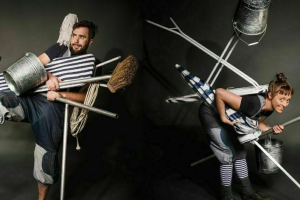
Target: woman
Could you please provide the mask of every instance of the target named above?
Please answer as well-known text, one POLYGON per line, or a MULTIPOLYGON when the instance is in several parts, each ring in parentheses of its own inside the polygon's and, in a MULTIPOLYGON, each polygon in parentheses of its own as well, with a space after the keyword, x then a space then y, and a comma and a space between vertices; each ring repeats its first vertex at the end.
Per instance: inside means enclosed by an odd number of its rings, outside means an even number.
MULTIPOLYGON (((204 130, 208 136, 211 148, 221 164, 220 169, 222 192, 222 200, 233 200, 231 188, 232 172, 233 165, 242 185, 243 199, 246 200, 270 200, 271 198, 254 191, 251 186, 248 176, 248 172, 246 160, 246 152, 243 145, 239 143, 233 129, 233 126, 236 121, 231 121, 226 117, 225 110, 225 104, 233 109, 238 111, 250 118, 258 121, 258 128, 263 132, 271 128, 262 122, 275 111, 281 113, 289 104, 291 97, 293 94, 293 88, 286 81, 285 74, 281 73, 276 76, 277 80, 270 81, 268 92, 265 96, 259 95, 249 95, 241 97, 226 90, 220 88, 216 90, 216 96, 215 94, 217 108, 219 113, 217 113, 204 104, 201 104, 199 111, 199 117, 204 130)), ((275 134, 281 133, 284 128, 282 125, 277 125, 272 127, 275 134)))

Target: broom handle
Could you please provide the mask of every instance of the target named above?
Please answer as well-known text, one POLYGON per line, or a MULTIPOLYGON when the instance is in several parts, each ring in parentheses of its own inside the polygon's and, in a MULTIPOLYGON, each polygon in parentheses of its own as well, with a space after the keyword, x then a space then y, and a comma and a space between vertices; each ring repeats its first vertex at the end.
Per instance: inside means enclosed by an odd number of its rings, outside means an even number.
POLYGON ((100 64, 96 65, 96 68, 103 66, 114 61, 121 59, 121 56, 117 56, 119 57, 116 57, 107 61, 104 62, 100 64))
MULTIPOLYGON (((210 159, 215 157, 215 155, 213 154, 209 156, 193 163, 189 166, 193 167, 210 159)), ((298 117, 293 119, 281 125, 285 126, 288 126, 294 123, 299 121, 300 120, 300 116, 298 117)), ((273 132, 273 129, 270 129, 262 133, 260 137, 262 137, 273 132)))

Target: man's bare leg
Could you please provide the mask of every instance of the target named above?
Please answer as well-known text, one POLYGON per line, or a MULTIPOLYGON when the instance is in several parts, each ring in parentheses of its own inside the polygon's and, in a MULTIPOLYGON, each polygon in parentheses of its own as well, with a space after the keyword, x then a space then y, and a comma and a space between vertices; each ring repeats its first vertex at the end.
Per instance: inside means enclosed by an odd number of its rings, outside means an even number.
POLYGON ((47 194, 49 190, 50 187, 46 187, 41 185, 41 184, 38 183, 38 193, 39 197, 38 195, 38 200, 45 200, 47 196, 47 194))

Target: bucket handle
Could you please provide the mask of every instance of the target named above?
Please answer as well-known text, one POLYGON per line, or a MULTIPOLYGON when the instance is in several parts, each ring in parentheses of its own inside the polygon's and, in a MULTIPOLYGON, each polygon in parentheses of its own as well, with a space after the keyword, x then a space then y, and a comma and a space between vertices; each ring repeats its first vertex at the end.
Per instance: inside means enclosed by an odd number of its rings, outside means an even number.
POLYGON ((255 42, 251 43, 250 44, 243 40, 239 35, 236 30, 235 26, 236 22, 233 21, 233 27, 236 34, 239 39, 243 42, 249 46, 252 46, 258 44, 264 36, 266 32, 267 28, 267 24, 265 30, 262 35, 258 41, 259 42, 255 42))

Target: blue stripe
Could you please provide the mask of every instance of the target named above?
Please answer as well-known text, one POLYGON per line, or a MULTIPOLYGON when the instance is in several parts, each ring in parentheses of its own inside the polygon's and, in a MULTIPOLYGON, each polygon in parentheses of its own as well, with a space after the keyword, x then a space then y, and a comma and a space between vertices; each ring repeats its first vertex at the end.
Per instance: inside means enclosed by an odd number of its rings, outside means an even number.
POLYGON ((89 72, 91 72, 92 74, 93 70, 87 69, 89 70, 80 71, 76 73, 72 72, 70 72, 66 71, 65 73, 61 74, 57 74, 59 72, 52 73, 54 76, 56 73, 57 75, 55 76, 60 77, 67 75, 72 75, 76 76, 78 74, 89 72))
POLYGON ((75 59, 71 61, 79 60, 83 58, 89 58, 93 57, 94 58, 93 54, 86 54, 84 55, 76 55, 69 57, 62 57, 53 59, 52 63, 54 61, 56 61, 67 60, 71 58, 75 58, 75 59), (89 56, 86 56, 87 55, 89 56), (87 57, 84 57, 85 56, 87 57))
POLYGON ((60 66, 57 68, 50 69, 46 69, 47 71, 52 72, 65 71, 77 69, 88 68, 93 68, 94 65, 87 63, 79 63, 81 64, 85 64, 87 65, 79 66, 75 66, 78 64, 72 64, 64 66, 60 66), (64 67, 71 67, 74 66, 73 68, 67 68, 67 69, 64 67))
MULTIPOLYGON (((60 65, 61 65, 61 63, 54 65, 53 65, 49 67, 50 66, 48 66, 44 68, 48 71, 53 70, 59 68, 67 67, 71 66, 75 66, 81 64, 88 64, 87 66, 94 66, 94 64, 91 64, 91 61, 81 61, 83 62, 71 63, 66 63, 66 64, 62 66, 57 66, 60 65), (53 67, 50 69, 48 68, 53 67)), ((86 66, 81 66, 81 67, 85 67, 86 66)))
POLYGON ((86 69, 86 67, 82 68, 81 67, 65 70, 58 70, 54 72, 50 72, 53 74, 59 74, 60 76, 62 76, 66 74, 75 74, 82 73, 90 71, 93 71, 93 67, 90 66, 89 68, 91 69, 86 69), (75 70, 77 69, 83 69, 80 71, 73 71, 71 70, 75 70), (63 73, 61 72, 65 72, 63 73), (60 73, 62 74, 60 74, 58 73, 60 73))

